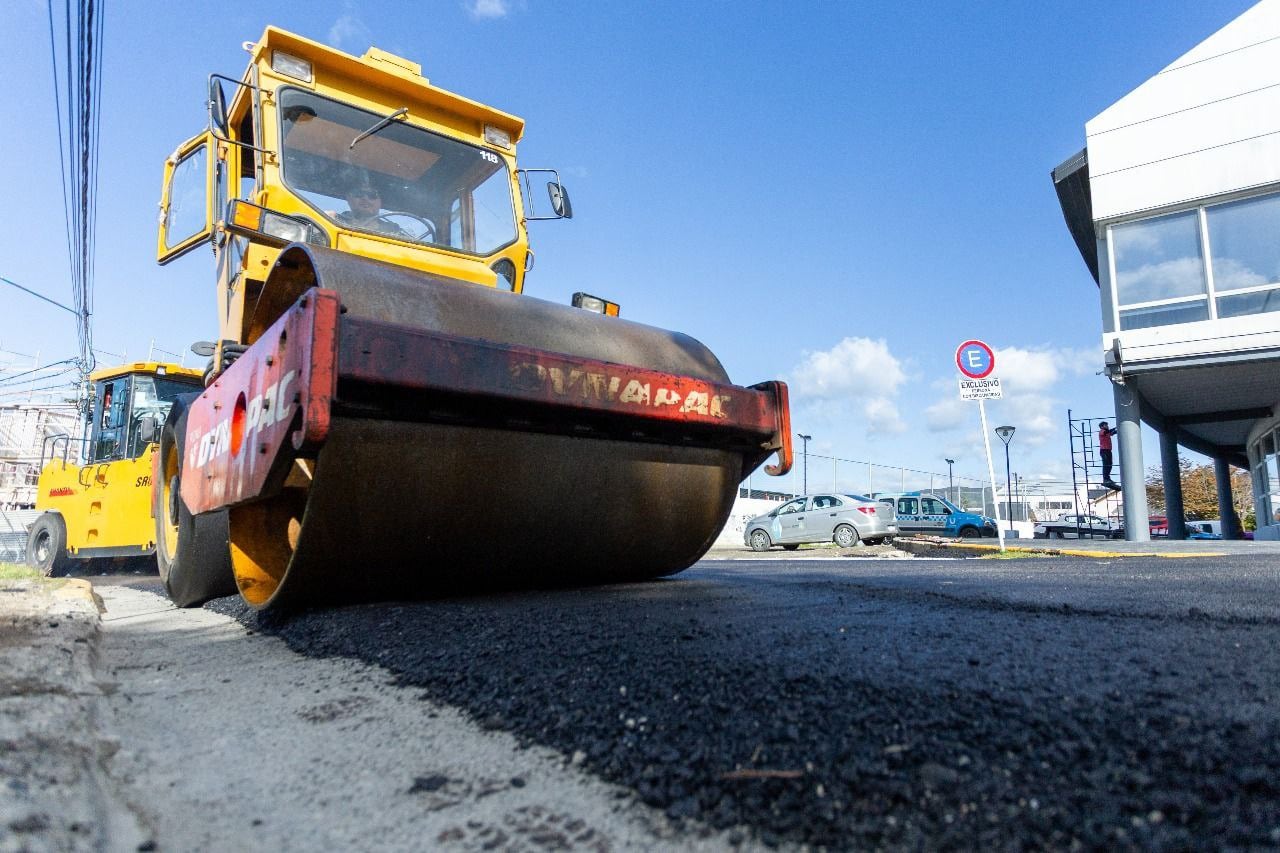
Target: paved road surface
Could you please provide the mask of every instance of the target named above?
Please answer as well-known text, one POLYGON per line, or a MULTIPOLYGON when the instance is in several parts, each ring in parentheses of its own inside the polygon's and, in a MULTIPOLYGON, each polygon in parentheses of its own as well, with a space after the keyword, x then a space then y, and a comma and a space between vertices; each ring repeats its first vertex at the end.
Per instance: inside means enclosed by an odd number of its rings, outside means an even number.
POLYGON ((105 627, 122 686, 112 704, 127 733, 116 763, 163 829, 157 840, 197 848, 213 838, 197 822, 206 814, 234 829, 237 844, 297 845, 296 827, 310 825, 326 844, 394 847, 410 838, 456 849, 479 849, 498 838, 509 848, 624 849, 813 844, 836 848, 1203 847, 1280 847, 1280 568, 1272 555, 1242 553, 1219 558, 1050 558, 1015 560, 709 560, 672 580, 619 587, 358 606, 263 620, 229 598, 188 614, 174 614, 144 591, 120 589, 107 606, 140 610, 105 627), (142 714, 127 703, 139 690, 169 697, 142 714), (178 630, 170 619, 210 620, 210 628, 178 630), (185 770, 164 772, 175 754, 190 756, 185 770), (362 744, 392 744, 393 751, 365 755, 362 744), (151 742, 134 750, 128 744, 150 730, 151 742))
POLYGON ((625 587, 347 608, 264 622, 229 599, 218 607, 308 656, 343 656, 388 668, 395 682, 465 712, 485 728, 510 732, 522 743, 556 750, 671 816, 723 828, 748 827, 753 839, 857 847, 1280 845, 1280 607, 1276 564, 1266 555, 1191 560, 1062 558, 1001 561, 707 561, 673 580, 625 587))

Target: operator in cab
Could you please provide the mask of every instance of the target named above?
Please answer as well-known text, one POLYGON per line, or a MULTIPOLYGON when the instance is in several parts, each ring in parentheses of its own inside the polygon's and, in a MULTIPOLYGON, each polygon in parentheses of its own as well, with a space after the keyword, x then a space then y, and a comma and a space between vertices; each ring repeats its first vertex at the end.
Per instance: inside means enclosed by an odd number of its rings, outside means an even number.
POLYGON ((348 186, 345 197, 350 209, 336 214, 336 220, 340 223, 357 229, 369 231, 400 239, 410 240, 409 234, 382 214, 381 192, 367 174, 360 174, 354 178, 348 186))

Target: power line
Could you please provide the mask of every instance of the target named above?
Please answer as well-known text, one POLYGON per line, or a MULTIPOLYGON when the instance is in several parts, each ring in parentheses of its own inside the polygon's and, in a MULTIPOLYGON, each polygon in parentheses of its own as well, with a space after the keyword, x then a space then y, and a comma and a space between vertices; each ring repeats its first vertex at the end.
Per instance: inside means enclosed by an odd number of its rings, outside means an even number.
POLYGON ((96 241, 97 191, 100 145, 103 38, 105 27, 104 0, 63 0, 63 56, 58 54, 53 0, 46 0, 49 19, 50 43, 58 134, 71 286, 82 374, 86 374, 93 369, 92 325, 96 241), (61 88, 65 88, 65 105, 62 97, 61 88))
POLYGON ((6 283, 35 297, 78 316, 78 312, 75 309, 58 302, 37 292, 4 277, 0 276, 0 282, 6 283))

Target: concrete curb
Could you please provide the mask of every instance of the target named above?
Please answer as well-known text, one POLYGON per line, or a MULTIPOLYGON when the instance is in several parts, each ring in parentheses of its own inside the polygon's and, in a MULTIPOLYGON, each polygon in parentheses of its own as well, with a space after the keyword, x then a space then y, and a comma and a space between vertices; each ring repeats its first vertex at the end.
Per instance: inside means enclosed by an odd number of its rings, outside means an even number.
POLYGON ((94 590, 90 581, 77 578, 67 578, 60 583, 52 590, 52 595, 56 600, 73 601, 80 601, 92 604, 100 615, 105 612, 105 607, 101 598, 94 590))
POLYGON ((133 850, 150 841, 150 834, 130 807, 119 798, 107 767, 119 744, 102 726, 103 685, 95 671, 101 633, 103 602, 85 579, 23 579, 0 582, 0 628, 9 642, 0 645, 0 742, 5 759, 0 765, 0 824, 0 850, 133 850))
MULTIPOLYGON (((1013 545, 1006 544, 1005 551, 1025 554, 1029 556, 1070 556, 1111 559, 1117 558, 1154 557, 1168 559, 1180 559, 1227 556, 1224 552, 1162 553, 1153 551, 1129 552, 1064 548, 1021 544, 1025 540, 1016 540, 1019 544, 1013 545)), ((1000 553, 999 544, 981 544, 931 537, 895 538, 894 546, 916 554, 941 550, 971 551, 989 553, 1000 553)))

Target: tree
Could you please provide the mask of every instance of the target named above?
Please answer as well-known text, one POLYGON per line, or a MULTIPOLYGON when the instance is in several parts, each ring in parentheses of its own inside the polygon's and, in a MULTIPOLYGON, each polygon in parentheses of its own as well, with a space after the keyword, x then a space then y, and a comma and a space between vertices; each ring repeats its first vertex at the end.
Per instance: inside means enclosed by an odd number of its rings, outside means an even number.
MULTIPOLYGON (((1187 457, 1180 457, 1179 462, 1184 514, 1189 519, 1214 519, 1220 516, 1217 500, 1215 468, 1213 464, 1196 465, 1187 457)), ((1245 529, 1255 529, 1251 479, 1248 471, 1232 468, 1231 475, 1233 505, 1242 522, 1245 529)), ((1160 467, 1153 467, 1148 470, 1146 488, 1148 504, 1152 511, 1164 513, 1166 509, 1163 475, 1160 467)))

